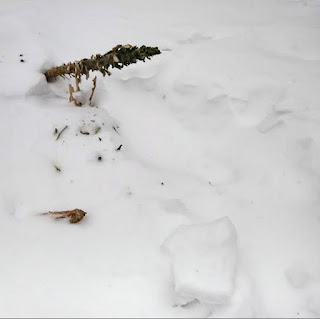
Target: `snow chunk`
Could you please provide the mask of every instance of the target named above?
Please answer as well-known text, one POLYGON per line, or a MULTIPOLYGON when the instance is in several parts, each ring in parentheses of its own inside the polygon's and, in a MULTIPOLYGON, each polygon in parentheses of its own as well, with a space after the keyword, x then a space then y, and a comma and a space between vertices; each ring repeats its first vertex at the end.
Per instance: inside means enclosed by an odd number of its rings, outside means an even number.
POLYGON ((290 267, 285 271, 285 275, 290 285, 297 289, 301 289, 305 288, 308 284, 311 278, 310 279, 310 274, 305 270, 303 266, 296 264, 290 267))
POLYGON ((227 216, 211 223, 195 225, 181 226, 165 241, 164 248, 169 254, 172 259, 175 290, 178 304, 185 304, 196 299, 202 302, 212 304, 222 304, 227 303, 234 290, 234 284, 237 261, 237 236, 235 228, 227 216))

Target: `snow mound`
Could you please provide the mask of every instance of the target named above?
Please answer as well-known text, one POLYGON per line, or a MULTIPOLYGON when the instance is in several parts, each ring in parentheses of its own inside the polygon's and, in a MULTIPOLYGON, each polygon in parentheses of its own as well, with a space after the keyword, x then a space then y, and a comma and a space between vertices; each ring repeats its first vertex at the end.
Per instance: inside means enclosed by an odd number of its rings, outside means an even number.
POLYGON ((178 304, 183 305, 188 303, 196 299, 203 303, 214 304, 223 304, 228 302, 234 290, 234 283, 237 264, 237 236, 235 228, 227 216, 216 221, 204 224, 181 226, 165 241, 164 248, 169 254, 172 260, 175 290, 178 304))

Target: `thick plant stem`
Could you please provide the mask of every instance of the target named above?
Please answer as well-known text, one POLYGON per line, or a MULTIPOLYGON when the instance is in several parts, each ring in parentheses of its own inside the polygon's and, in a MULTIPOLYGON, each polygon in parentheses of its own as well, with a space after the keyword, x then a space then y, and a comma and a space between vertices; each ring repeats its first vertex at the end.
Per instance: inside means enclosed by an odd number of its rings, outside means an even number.
POLYGON ((77 83, 81 82, 81 76, 86 75, 87 80, 89 76, 89 71, 99 71, 105 76, 106 74, 111 75, 111 74, 108 70, 109 67, 121 69, 125 66, 135 63, 139 60, 145 61, 146 58, 150 60, 150 57, 161 53, 158 47, 150 47, 142 46, 139 48, 135 46, 127 45, 118 45, 104 55, 97 54, 89 59, 84 59, 52 68, 46 71, 45 75, 48 81, 54 77, 69 75, 75 77, 77 83))

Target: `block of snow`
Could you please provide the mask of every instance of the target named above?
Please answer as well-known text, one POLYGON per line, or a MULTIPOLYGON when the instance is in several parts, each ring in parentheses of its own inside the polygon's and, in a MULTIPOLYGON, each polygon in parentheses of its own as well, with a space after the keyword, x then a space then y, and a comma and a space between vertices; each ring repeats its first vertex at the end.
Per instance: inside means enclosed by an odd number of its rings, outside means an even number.
POLYGON ((307 271, 303 266, 298 264, 294 264, 285 271, 285 275, 287 279, 291 286, 298 289, 302 289, 306 287, 309 283, 311 278, 310 274, 307 271))
POLYGON ((228 302, 234 290, 235 273, 237 264, 237 236, 235 228, 229 218, 225 217, 216 221, 204 224, 181 226, 166 240, 163 246, 165 250, 172 259, 173 272, 176 298, 176 302, 183 305, 196 299, 202 302, 212 304, 222 304, 228 302))

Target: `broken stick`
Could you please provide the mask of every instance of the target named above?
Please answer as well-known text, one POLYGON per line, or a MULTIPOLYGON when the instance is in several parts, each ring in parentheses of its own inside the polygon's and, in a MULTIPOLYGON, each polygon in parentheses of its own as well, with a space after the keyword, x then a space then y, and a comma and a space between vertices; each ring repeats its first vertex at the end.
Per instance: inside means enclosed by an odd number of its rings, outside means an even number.
POLYGON ((63 132, 68 128, 67 124, 60 132, 57 137, 56 140, 58 140, 63 132))

